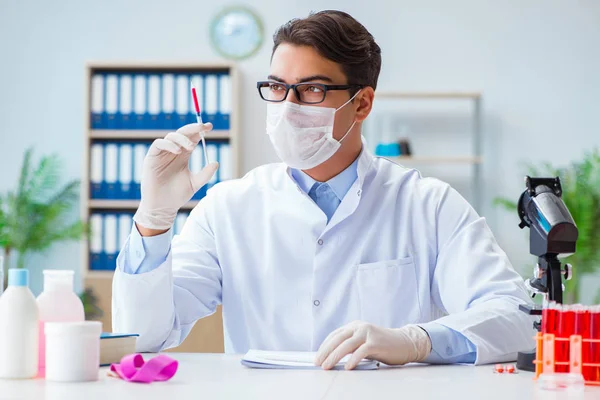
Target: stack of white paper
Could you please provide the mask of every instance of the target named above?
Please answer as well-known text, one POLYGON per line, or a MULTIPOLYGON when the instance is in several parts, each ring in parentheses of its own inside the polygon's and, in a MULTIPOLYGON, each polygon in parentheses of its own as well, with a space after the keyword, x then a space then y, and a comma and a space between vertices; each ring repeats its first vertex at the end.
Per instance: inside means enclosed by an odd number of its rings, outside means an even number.
MULTIPOLYGON (((242 357, 241 364, 253 368, 276 369, 320 369, 321 367, 315 366, 314 362, 317 352, 301 352, 250 350, 242 357)), ((363 359, 355 368, 360 370, 369 369, 375 369, 379 366, 377 361, 363 359)), ((343 369, 345 364, 349 359, 351 355, 347 355, 338 362, 334 369, 343 369)))

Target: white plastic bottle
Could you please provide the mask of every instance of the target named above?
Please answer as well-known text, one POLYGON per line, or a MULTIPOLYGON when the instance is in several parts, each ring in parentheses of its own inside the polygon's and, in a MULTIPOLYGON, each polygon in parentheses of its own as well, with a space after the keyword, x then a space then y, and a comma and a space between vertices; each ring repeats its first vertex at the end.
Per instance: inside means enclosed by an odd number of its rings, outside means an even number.
POLYGON ((17 379, 34 378, 38 371, 38 334, 39 312, 35 298, 28 287, 29 281, 28 269, 8 269, 8 288, 0 298, 0 378, 11 379, 17 379))
POLYGON ((74 275, 74 271, 70 270, 44 270, 44 291, 38 296, 37 301, 40 313, 39 332, 40 337, 39 356, 39 376, 45 376, 45 364, 46 348, 45 344, 46 340, 44 333, 44 326, 46 322, 82 322, 85 318, 83 304, 79 297, 75 293, 73 287, 74 275))
POLYGON ((1 296, 4 290, 4 257, 0 255, 0 296, 1 296))

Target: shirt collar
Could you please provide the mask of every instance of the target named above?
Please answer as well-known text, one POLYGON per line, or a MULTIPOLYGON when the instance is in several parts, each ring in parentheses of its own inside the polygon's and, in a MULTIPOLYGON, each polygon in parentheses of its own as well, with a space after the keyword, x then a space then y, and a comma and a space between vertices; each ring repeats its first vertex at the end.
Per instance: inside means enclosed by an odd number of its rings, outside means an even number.
MULTIPOLYGON (((327 182, 341 201, 345 195, 357 178, 360 187, 362 187, 365 177, 371 168, 374 160, 372 153, 368 150, 366 140, 362 136, 362 149, 358 158, 347 168, 335 177, 331 179, 327 182), (341 176, 345 176, 345 178, 340 179, 340 183, 332 183, 335 179, 341 176)), ((300 170, 287 167, 287 175, 306 193, 308 193, 316 181, 300 170)))
MULTIPOLYGON (((341 201, 357 178, 358 157, 353 163, 340 173, 326 182, 338 198, 341 201)), ((305 193, 308 193, 313 186, 317 181, 312 178, 304 172, 300 170, 292 168, 291 171, 291 175, 305 193)))

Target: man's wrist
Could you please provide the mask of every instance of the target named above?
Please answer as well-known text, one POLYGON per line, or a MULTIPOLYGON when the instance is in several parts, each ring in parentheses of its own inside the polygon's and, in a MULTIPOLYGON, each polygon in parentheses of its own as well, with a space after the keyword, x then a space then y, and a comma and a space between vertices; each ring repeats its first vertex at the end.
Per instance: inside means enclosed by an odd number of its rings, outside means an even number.
POLYGON ((164 208, 160 209, 152 208, 149 213, 147 206, 145 208, 142 201, 133 217, 134 220, 139 233, 143 237, 160 235, 168 231, 172 227, 177 215, 177 209, 166 209, 164 208))
POLYGON ((135 224, 138 231, 142 237, 148 237, 157 236, 162 234, 168 231, 170 229, 159 229, 161 230, 146 228, 140 225, 136 222, 135 224))

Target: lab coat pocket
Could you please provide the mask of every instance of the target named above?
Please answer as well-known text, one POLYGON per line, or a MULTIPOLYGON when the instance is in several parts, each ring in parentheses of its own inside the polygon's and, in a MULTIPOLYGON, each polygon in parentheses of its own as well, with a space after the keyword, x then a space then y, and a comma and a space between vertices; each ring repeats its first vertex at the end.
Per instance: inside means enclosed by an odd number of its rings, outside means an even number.
POLYGON ((419 302, 415 266, 412 256, 399 259, 357 265, 356 278, 360 307, 361 320, 383 327, 395 328, 419 321, 421 312, 419 302))

